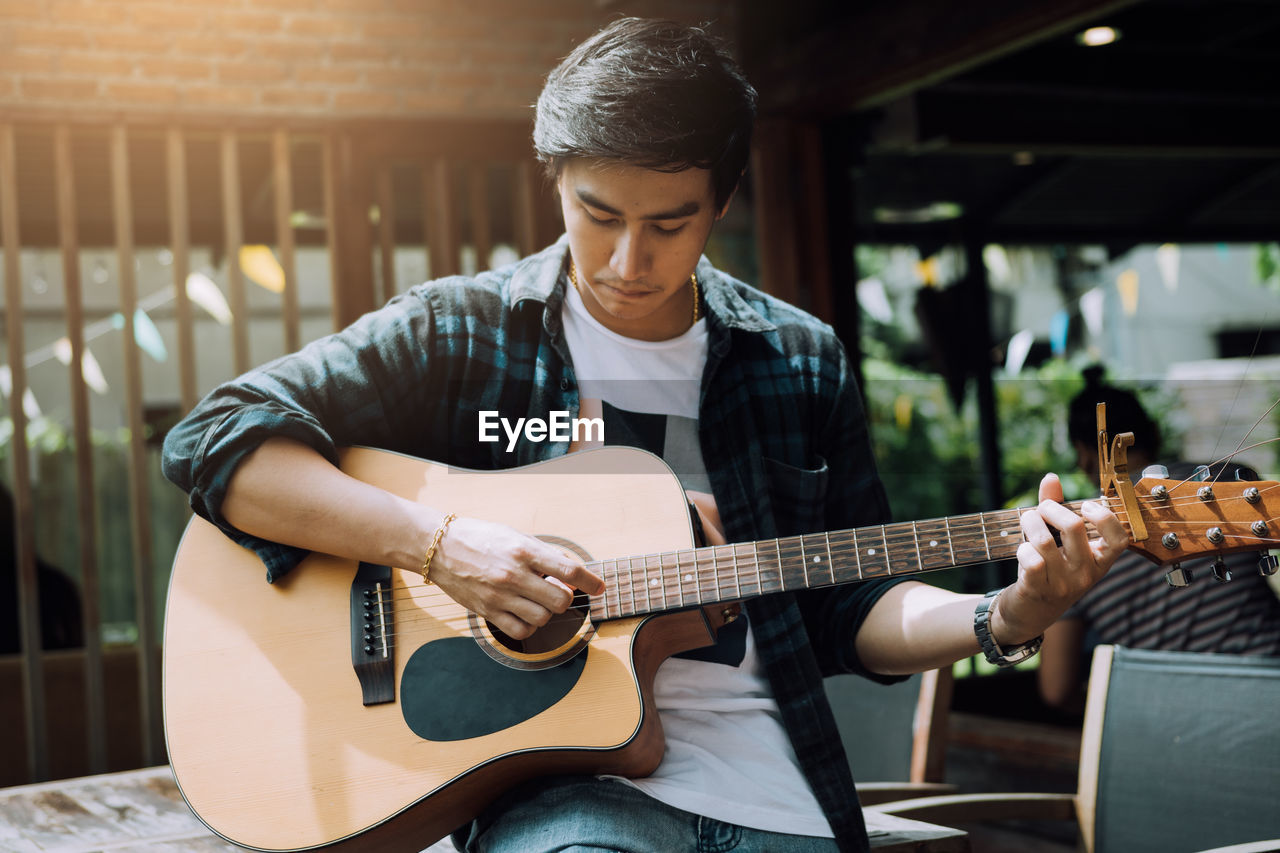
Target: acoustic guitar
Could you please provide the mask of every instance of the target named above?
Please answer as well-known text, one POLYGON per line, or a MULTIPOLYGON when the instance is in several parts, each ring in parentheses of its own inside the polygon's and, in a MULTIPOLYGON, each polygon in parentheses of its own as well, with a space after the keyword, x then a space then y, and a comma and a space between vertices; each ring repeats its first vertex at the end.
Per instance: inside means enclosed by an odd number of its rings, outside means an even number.
MULTIPOLYGON (((506 788, 537 775, 571 772, 646 775, 662 759, 663 738, 651 697, 654 672, 668 655, 714 642, 716 626, 736 614, 734 603, 757 596, 1012 558, 1022 540, 1017 509, 695 549, 684 493, 675 475, 655 455, 608 446, 513 470, 480 473, 362 447, 341 452, 342 470, 401 496, 506 524, 582 555, 608 585, 596 598, 579 594, 571 610, 523 642, 513 641, 408 570, 313 554, 275 585, 264 583, 262 562, 201 518, 192 519, 178 551, 169 591, 164 640, 164 714, 169 755, 180 790, 196 815, 217 835, 244 847, 271 852, 324 848, 418 851, 465 823, 506 788)), ((1273 543, 1280 503, 1274 482, 1220 482, 1198 496, 1205 483, 1143 479, 1135 488, 1122 476, 1127 493, 1106 498, 1130 531, 1140 529, 1131 546, 1158 562, 1264 548, 1273 543)))

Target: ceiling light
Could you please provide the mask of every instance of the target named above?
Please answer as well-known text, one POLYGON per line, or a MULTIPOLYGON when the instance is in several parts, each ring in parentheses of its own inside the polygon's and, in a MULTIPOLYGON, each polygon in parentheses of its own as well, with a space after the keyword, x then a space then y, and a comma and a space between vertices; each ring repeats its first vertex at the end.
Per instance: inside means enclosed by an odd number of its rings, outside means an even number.
POLYGON ((1100 26, 1086 29, 1076 35, 1076 40, 1078 44, 1091 47, 1101 46, 1113 43, 1120 38, 1120 32, 1112 27, 1100 26))

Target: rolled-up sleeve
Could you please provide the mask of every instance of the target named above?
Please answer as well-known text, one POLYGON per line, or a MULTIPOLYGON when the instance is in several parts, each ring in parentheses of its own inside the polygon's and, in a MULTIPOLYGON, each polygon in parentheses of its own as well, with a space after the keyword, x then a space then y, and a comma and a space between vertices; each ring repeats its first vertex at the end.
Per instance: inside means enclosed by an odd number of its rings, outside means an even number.
POLYGON ((271 362, 215 389, 166 435, 162 457, 163 474, 188 494, 191 509, 263 559, 270 581, 280 577, 307 555, 307 551, 251 536, 229 524, 221 510, 229 484, 237 466, 267 438, 284 437, 306 444, 336 465, 338 446, 357 442, 394 448, 413 427, 412 410, 421 411, 422 397, 430 393, 423 380, 431 342, 432 321, 423 298, 400 297, 340 332, 310 343, 297 352, 271 362))

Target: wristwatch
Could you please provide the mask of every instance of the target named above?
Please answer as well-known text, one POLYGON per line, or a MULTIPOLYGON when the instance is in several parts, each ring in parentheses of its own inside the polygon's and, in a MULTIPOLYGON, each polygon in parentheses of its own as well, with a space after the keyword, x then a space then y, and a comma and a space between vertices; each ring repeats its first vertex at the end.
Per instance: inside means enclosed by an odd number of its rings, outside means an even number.
POLYGON ((1043 639, 1042 635, 1022 644, 1006 648, 1000 646, 991 634, 989 624, 990 611, 1003 589, 989 591, 978 603, 974 617, 974 630, 985 657, 988 662, 1002 668, 1009 667, 1026 660, 1037 654, 1040 649, 1043 639))

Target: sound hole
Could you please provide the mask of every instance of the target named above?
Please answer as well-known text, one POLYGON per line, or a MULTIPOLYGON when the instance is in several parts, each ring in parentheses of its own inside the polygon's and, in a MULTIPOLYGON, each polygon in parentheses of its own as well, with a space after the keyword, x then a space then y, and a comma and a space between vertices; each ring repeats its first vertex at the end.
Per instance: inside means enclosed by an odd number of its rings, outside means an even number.
POLYGON ((575 594, 572 604, 564 613, 554 614, 546 625, 538 629, 528 639, 518 640, 507 635, 491 622, 486 621, 486 627, 497 643, 510 650, 523 654, 537 655, 555 652, 570 643, 578 634, 588 617, 589 607, 589 597, 579 590, 575 594))

